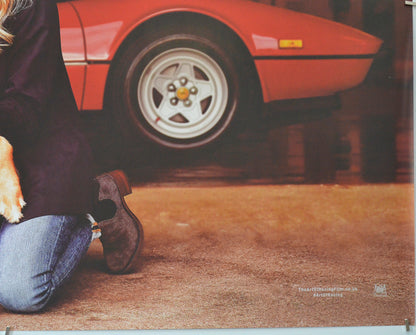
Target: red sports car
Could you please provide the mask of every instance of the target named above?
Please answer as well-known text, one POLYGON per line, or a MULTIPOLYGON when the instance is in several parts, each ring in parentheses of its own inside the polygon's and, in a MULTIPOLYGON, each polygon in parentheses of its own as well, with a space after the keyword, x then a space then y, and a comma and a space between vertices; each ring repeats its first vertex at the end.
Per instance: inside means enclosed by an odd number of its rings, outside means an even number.
POLYGON ((116 116, 128 136, 143 136, 162 146, 179 149, 186 149, 206 145, 221 136, 239 117, 257 113, 261 109, 254 106, 259 102, 329 96, 363 82, 382 41, 356 29, 320 18, 279 8, 243 0, 75 0, 61 2, 59 6, 62 34, 62 49, 75 96, 80 110, 102 110, 106 105, 116 116))

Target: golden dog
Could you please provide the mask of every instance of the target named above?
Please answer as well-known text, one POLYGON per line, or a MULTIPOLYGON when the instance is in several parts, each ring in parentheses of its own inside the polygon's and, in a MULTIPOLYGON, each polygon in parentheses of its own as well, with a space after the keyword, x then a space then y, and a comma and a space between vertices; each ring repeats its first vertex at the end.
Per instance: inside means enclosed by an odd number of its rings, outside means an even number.
POLYGON ((4 216, 10 223, 18 223, 23 216, 22 213, 22 209, 25 204, 20 185, 18 174, 15 167, 13 159, 13 147, 5 138, 0 136, 0 215, 4 216))

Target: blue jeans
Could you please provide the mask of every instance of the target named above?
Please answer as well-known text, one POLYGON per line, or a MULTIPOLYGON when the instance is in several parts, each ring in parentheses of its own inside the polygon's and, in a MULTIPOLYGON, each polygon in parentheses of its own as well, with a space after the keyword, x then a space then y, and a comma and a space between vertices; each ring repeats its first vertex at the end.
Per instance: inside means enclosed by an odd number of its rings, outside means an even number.
POLYGON ((17 224, 3 223, 0 228, 0 305, 13 312, 35 312, 44 308, 64 281, 69 278, 90 245, 92 232, 90 224, 75 216, 42 216, 17 224))

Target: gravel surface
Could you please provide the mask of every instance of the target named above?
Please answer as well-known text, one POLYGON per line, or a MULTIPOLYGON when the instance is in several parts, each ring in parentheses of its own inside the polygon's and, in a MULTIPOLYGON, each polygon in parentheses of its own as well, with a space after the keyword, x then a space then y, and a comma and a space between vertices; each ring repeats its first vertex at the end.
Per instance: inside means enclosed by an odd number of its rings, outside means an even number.
POLYGON ((60 293, 54 303, 43 313, 35 315, 18 315, 9 313, 0 308, 0 329, 10 326, 16 330, 54 330, 210 328, 399 325, 408 317, 414 323, 414 261, 413 186, 409 184, 382 185, 342 186, 244 186, 222 187, 156 187, 134 188, 133 194, 127 197, 127 202, 143 223, 146 239, 141 269, 138 273, 116 276, 105 273, 100 242, 94 242, 76 274, 60 293))

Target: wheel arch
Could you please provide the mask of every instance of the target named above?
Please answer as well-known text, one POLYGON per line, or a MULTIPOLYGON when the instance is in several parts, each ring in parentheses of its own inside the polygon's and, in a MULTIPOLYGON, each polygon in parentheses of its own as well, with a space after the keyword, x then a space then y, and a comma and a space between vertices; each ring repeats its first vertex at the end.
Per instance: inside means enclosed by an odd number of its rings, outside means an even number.
POLYGON ((165 27, 183 25, 184 23, 193 24, 198 32, 203 31, 202 27, 210 27, 210 31, 216 34, 216 38, 221 35, 221 42, 226 48, 226 44, 231 42, 239 51, 243 59, 249 66, 250 71, 249 75, 253 85, 255 97, 259 102, 263 102, 263 92, 258 72, 250 52, 243 40, 236 32, 224 23, 207 15, 188 11, 175 12, 165 13, 148 19, 137 26, 132 30, 118 47, 111 62, 106 81, 104 96, 104 108, 107 104, 108 91, 111 85, 112 76, 122 55, 131 43, 133 43, 141 34, 145 34, 161 27, 165 27))

